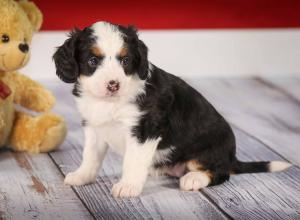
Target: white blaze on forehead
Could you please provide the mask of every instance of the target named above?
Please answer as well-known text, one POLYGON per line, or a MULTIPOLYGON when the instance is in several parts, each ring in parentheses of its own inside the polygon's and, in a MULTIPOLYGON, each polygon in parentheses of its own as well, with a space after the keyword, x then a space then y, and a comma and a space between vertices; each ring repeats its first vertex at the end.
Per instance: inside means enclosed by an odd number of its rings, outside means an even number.
POLYGON ((98 22, 92 25, 92 29, 94 30, 94 33, 97 38, 97 43, 99 47, 106 57, 107 56, 115 56, 120 52, 122 47, 124 43, 124 41, 122 37, 122 33, 118 30, 117 26, 111 24, 106 22, 98 22))

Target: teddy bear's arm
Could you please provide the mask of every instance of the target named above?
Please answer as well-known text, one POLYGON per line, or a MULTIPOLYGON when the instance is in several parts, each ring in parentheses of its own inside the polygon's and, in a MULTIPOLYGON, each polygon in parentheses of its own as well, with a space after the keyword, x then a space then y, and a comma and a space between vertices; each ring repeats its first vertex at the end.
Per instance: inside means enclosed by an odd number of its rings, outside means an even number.
POLYGON ((14 85, 15 89, 14 102, 21 105, 22 106, 35 111, 40 112, 44 112, 50 110, 53 106, 55 102, 55 99, 51 92, 46 89, 42 85, 26 76, 16 72, 14 73, 10 73, 11 81, 14 85))

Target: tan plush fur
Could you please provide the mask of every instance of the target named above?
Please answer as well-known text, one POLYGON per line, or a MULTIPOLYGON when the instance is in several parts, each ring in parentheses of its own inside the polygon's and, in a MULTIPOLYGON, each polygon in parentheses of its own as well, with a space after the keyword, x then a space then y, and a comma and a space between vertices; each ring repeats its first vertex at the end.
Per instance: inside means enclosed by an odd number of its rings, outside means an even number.
POLYGON ((51 151, 60 145, 65 137, 67 132, 65 123, 62 117, 49 112, 55 103, 55 99, 51 92, 35 81, 24 75, 20 74, 17 70, 22 67, 28 62, 30 53, 21 52, 18 45, 26 43, 30 46, 34 31, 38 30, 42 23, 42 14, 38 8, 31 2, 25 0, 17 2, 12 0, 0 0, 0 81, 10 88, 11 94, 5 98, 0 98, 0 147, 7 145, 13 149, 19 151, 26 151, 35 153, 51 151), (42 112, 37 117, 20 111, 16 111, 14 104, 18 104, 26 108, 38 112, 42 112), (2 37, 4 34, 10 37, 8 42, 3 42, 2 37))

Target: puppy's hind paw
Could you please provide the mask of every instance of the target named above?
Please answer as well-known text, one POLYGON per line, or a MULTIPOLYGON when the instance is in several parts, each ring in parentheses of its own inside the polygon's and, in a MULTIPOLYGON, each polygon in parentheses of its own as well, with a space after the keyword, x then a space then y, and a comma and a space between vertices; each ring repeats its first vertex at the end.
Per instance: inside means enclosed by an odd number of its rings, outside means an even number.
POLYGON ((189 191, 197 191, 209 185, 210 181, 210 178, 205 173, 201 172, 189 172, 180 178, 180 187, 182 190, 189 191))

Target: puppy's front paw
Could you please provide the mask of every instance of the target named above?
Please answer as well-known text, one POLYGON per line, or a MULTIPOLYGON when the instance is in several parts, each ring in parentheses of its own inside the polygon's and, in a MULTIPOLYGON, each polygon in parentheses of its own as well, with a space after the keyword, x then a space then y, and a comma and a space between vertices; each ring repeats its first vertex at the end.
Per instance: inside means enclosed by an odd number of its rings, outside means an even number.
POLYGON ((189 172, 180 178, 180 189, 187 191, 196 191, 209 185, 210 180, 206 173, 200 172, 189 172))
POLYGON ((142 186, 135 185, 120 181, 121 182, 115 183, 112 189, 112 195, 117 198, 117 197, 122 198, 131 197, 135 197, 139 195, 142 191, 142 186))
POLYGON ((88 184, 93 183, 96 181, 96 177, 92 175, 90 175, 80 170, 77 170, 77 171, 69 173, 66 176, 64 182, 65 185, 79 186, 88 184))

